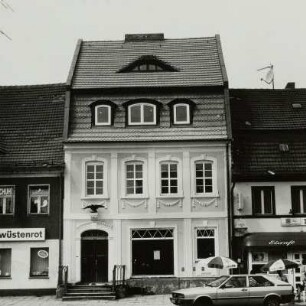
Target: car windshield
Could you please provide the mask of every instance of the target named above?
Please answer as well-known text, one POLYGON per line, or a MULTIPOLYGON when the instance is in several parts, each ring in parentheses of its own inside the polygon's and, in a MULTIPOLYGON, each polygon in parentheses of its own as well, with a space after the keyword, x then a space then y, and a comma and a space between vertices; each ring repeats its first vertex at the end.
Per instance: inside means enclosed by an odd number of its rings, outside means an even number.
POLYGON ((218 278, 211 282, 207 284, 207 286, 214 287, 218 287, 227 279, 228 279, 229 276, 222 276, 218 278))

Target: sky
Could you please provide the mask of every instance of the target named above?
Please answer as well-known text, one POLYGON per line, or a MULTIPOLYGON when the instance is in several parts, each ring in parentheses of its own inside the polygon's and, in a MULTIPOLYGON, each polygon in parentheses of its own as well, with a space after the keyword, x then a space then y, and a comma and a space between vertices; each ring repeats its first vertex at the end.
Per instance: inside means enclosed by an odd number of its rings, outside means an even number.
POLYGON ((287 82, 295 82, 297 88, 306 88, 306 0, 300 0, 104 0, 0 0, 0 29, 12 39, 0 34, 0 85, 27 85, 66 82, 76 44, 78 39, 89 40, 123 40, 125 34, 148 33, 164 33, 166 38, 210 37, 220 33, 222 46, 230 88, 272 88, 261 80, 269 70, 256 71, 271 64, 274 68, 275 88, 284 88, 287 82), (11 9, 5 3, 10 5, 11 9))

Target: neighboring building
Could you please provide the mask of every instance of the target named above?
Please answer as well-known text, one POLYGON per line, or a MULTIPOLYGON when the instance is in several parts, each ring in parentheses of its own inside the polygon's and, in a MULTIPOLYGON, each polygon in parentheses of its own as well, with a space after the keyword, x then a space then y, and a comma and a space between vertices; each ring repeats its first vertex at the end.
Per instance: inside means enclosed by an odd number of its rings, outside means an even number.
POLYGON ((63 263, 69 267, 69 282, 104 282, 112 279, 112 269, 115 264, 126 264, 126 278, 213 276, 213 271, 195 271, 196 263, 199 259, 218 254, 228 256, 228 196, 229 192, 228 171, 230 128, 229 123, 228 84, 219 37, 180 39, 164 39, 163 34, 146 34, 142 35, 126 35, 125 41, 80 41, 77 47, 67 85, 72 89, 67 93, 65 154, 64 253, 63 263))
POLYGON ((294 83, 289 83, 286 88, 273 90, 265 89, 230 89, 233 136, 233 158, 234 162, 233 173, 233 189, 234 203, 233 207, 235 234, 236 238, 233 245, 233 251, 236 257, 241 259, 244 265, 241 269, 251 272, 260 272, 260 268, 269 260, 283 257, 298 261, 303 265, 296 270, 293 278, 293 272, 289 270, 289 278, 291 283, 299 283, 306 269, 306 89, 294 89, 294 83))
POLYGON ((64 113, 65 89, 65 84, 51 84, 53 85, 13 86, 0 87, 0 230, 0 294, 27 294, 35 292, 53 292, 57 286, 62 231, 61 227, 63 191, 62 191, 64 160, 62 137, 64 113))

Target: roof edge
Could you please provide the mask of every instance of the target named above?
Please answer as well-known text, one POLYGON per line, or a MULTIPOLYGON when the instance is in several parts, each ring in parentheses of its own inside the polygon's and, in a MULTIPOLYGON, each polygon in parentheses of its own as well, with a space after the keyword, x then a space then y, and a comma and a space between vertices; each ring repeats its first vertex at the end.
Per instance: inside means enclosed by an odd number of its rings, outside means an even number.
POLYGON ((221 42, 220 35, 218 34, 215 35, 216 40, 218 53, 220 65, 221 67, 222 77, 223 75, 224 86, 228 88, 229 82, 228 83, 228 78, 226 70, 225 63, 223 55, 221 42))
POLYGON ((72 83, 72 80, 74 75, 75 69, 81 48, 83 41, 84 40, 80 39, 77 42, 77 43, 74 54, 72 60, 71 66, 69 71, 66 83, 66 85, 70 87, 72 83))

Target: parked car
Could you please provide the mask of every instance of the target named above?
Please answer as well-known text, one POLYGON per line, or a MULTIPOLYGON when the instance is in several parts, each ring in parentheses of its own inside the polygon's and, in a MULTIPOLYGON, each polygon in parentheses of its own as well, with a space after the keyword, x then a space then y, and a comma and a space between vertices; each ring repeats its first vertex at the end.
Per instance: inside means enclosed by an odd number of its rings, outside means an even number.
POLYGON ((170 299, 173 304, 178 305, 206 306, 211 305, 249 305, 260 304, 266 306, 277 306, 281 303, 290 303, 294 298, 294 289, 290 284, 277 279, 271 276, 259 274, 254 275, 232 275, 222 276, 207 284, 201 287, 197 287, 173 291, 170 299))

